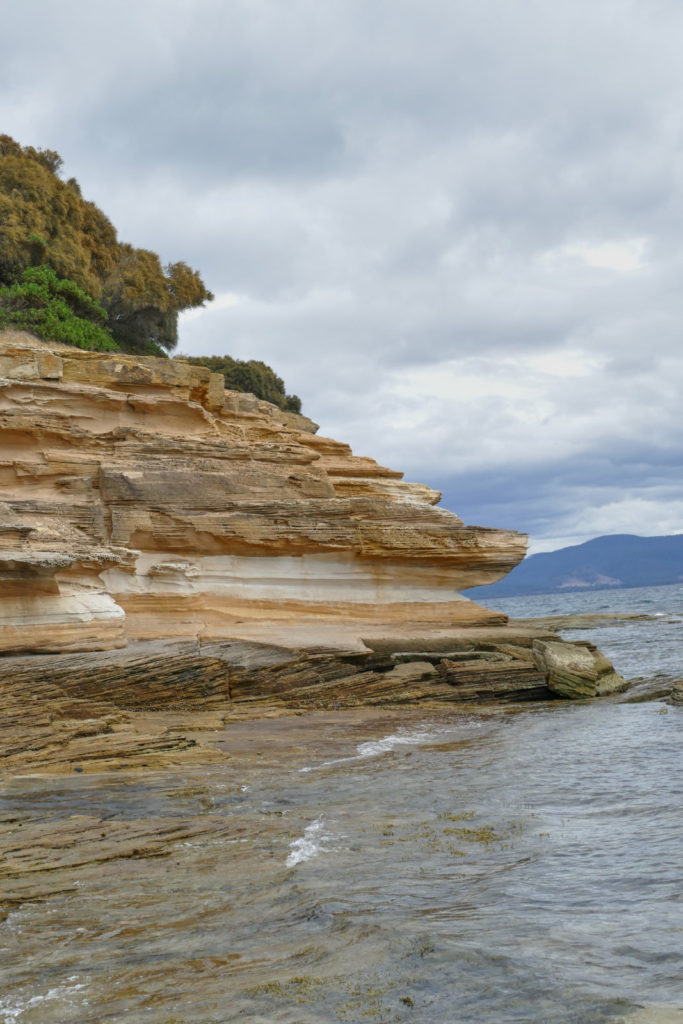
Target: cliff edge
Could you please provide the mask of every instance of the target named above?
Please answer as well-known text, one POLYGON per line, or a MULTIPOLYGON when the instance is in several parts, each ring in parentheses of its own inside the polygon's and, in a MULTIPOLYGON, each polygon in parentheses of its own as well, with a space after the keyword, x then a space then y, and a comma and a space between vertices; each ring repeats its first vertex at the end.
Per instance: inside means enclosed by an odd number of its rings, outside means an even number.
POLYGON ((455 514, 435 506, 441 496, 426 485, 403 482, 402 474, 352 454, 348 445, 311 433, 311 423, 248 395, 224 390, 222 375, 175 360, 94 353, 59 345, 48 346, 29 335, 5 331, 0 337, 0 653, 42 653, 106 650, 160 637, 214 639, 227 637, 305 647, 363 648, 361 637, 500 623, 505 618, 460 595, 459 590, 499 580, 525 556, 526 537, 512 531, 466 526, 455 514))

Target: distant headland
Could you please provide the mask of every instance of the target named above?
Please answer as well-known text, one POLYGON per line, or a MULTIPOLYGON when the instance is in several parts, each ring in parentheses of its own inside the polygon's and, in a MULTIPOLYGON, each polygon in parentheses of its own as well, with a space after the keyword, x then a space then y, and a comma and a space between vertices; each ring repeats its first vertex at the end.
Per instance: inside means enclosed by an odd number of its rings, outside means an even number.
POLYGON ((683 583, 683 534, 649 537, 626 534, 617 534, 600 536, 582 544, 530 556, 519 565, 504 579, 494 584, 477 588, 477 598, 499 597, 613 588, 626 588, 683 583))

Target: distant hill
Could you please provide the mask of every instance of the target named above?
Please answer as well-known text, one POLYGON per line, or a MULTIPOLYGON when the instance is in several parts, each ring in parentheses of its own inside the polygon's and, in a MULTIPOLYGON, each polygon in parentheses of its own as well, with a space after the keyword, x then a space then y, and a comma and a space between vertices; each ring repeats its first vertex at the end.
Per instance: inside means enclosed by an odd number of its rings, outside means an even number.
POLYGON ((683 534, 669 536, 643 537, 632 535, 605 535, 575 546, 529 556, 505 578, 496 584, 474 588, 464 592, 478 601, 485 601, 488 596, 510 596, 600 589, 663 585, 683 582, 683 534))

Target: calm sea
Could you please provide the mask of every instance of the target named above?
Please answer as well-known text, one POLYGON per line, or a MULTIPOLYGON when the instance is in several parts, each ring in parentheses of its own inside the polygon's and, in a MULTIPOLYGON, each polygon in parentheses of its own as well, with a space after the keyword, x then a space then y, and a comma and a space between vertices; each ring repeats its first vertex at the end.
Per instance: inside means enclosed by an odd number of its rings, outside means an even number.
POLYGON ((493 599, 486 602, 487 607, 503 611, 511 617, 527 618, 586 613, 611 613, 642 614, 654 617, 655 621, 629 622, 587 631, 564 631, 562 635, 567 639, 577 640, 588 639, 606 653, 613 661, 618 671, 627 678, 655 676, 659 674, 683 679, 683 583, 669 586, 604 590, 493 599))
MULTIPOLYGON (((597 1024, 670 1024, 683 1021, 683 972, 681 708, 660 703, 620 704, 612 699, 595 703, 561 703, 475 712, 339 712, 236 725, 225 733, 222 744, 235 755, 227 768, 137 780, 84 776, 59 780, 17 779, 1 787, 5 818, 32 815, 43 820, 76 814, 129 818, 212 813, 235 825, 234 837, 205 837, 179 846, 171 858, 112 862, 76 880, 71 892, 17 908, 0 927, 0 1019, 8 1024, 223 1024, 321 1024, 325 1022, 406 1021, 433 1024, 597 1024)), ((683 678, 683 587, 502 600, 495 605, 517 617, 592 611, 646 612, 656 619, 575 634, 599 644, 627 677, 662 674, 683 678)))

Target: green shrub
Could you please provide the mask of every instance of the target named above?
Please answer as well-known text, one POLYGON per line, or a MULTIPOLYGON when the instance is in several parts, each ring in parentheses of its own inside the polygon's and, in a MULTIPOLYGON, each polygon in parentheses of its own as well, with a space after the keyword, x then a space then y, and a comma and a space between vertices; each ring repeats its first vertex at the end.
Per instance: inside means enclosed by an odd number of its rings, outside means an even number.
POLYGON ((301 409, 301 400, 298 396, 286 394, 284 382, 271 367, 261 361, 255 360, 244 361, 227 356, 196 357, 178 356, 178 358, 195 365, 202 365, 214 372, 223 373, 226 389, 252 393, 261 399, 269 402, 284 410, 299 413, 301 409))
POLYGON ((23 271, 18 281, 8 286, 0 288, 0 328, 12 327, 30 332, 47 341, 61 342, 91 351, 119 351, 119 347, 106 327, 107 313, 91 297, 72 281, 60 278, 48 265, 30 267, 23 271))
POLYGON ((60 278, 75 282, 107 310, 109 317, 109 332, 126 352, 149 355, 148 342, 158 350, 170 351, 176 346, 178 314, 184 310, 201 306, 213 298, 198 273, 182 261, 164 266, 156 253, 119 242, 114 226, 98 207, 85 199, 75 178, 63 181, 60 175, 63 160, 55 151, 23 147, 9 136, 0 134, 0 285, 12 286, 27 267, 48 264, 60 278))

